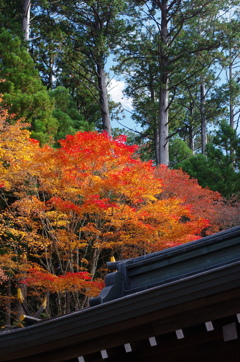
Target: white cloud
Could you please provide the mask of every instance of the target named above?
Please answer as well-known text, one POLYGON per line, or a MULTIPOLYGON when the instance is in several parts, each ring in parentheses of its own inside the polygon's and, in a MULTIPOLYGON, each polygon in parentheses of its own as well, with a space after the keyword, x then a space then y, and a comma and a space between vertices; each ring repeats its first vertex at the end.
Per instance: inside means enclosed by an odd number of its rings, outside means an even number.
POLYGON ((120 80, 112 79, 108 87, 108 92, 110 95, 112 100, 117 103, 121 103, 124 109, 128 110, 132 110, 133 108, 132 103, 132 99, 128 97, 124 96, 123 91, 125 87, 125 82, 120 80))

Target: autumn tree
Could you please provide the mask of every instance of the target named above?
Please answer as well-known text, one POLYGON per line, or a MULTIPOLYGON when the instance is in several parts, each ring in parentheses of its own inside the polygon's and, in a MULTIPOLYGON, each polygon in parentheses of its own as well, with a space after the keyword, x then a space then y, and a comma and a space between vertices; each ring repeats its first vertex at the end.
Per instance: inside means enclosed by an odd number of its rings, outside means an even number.
MULTIPOLYGON (((240 205, 238 194, 231 196, 227 198, 222 196, 219 192, 213 191, 209 188, 203 188, 196 178, 190 177, 187 173, 180 169, 174 170, 163 165, 156 169, 156 176, 162 180, 163 184, 163 191, 161 195, 162 198, 178 197, 180 196, 183 201, 184 205, 191 205, 192 212, 200 217, 209 219, 209 224, 206 228, 202 230, 202 236, 205 236, 240 225, 240 215, 239 211, 240 205)), ((208 167, 208 163, 204 162, 205 168, 208 167)), ((204 158, 205 156, 199 154, 199 157, 204 158)), ((220 176, 218 180, 222 180, 220 176)), ((231 187, 231 182, 229 182, 231 187)))
MULTIPOLYGON (((47 315, 61 314, 86 306, 87 298, 99 292, 102 278, 106 272, 105 267, 106 260, 114 254, 117 259, 132 257, 190 241, 200 237, 203 230, 207 228, 209 223, 206 219, 191 211, 191 207, 179 197, 161 197, 163 190, 163 183, 160 177, 155 175, 155 168, 151 162, 143 162, 137 157, 136 146, 126 145, 126 137, 120 136, 114 140, 105 133, 101 134, 94 132, 79 132, 60 141, 61 148, 53 149, 47 145, 41 148, 36 140, 29 138, 30 132, 21 128, 26 126, 20 122, 12 124, 5 121, 7 114, 3 111, 0 137, 1 181, 1 249, 2 255, 0 267, 9 278, 8 291, 16 296, 16 285, 20 286, 31 309, 36 312, 36 303, 40 303, 46 295, 48 299, 47 315)), ((11 307, 19 313, 16 300, 11 303, 11 307)))
POLYGON ((1 284, 7 280, 7 276, 6 275, 2 269, 0 269, 0 284, 1 284))
MULTIPOLYGON (((35 219, 34 213, 31 218, 28 211, 29 200, 35 195, 39 195, 37 183, 37 168, 34 170, 31 165, 37 151, 41 152, 38 141, 29 138, 30 132, 26 130, 27 124, 18 121, 11 125, 11 118, 5 109, 1 109, 0 130, 0 157, 1 161, 0 166, 1 177, 0 184, 0 197, 1 219, 0 238, 1 242, 0 251, 0 264, 2 269, 8 280, 3 283, 2 288, 1 302, 4 306, 6 317, 6 324, 9 325, 10 321, 10 315, 17 317, 19 310, 19 304, 16 297, 16 286, 22 281, 22 286, 26 285, 27 278, 31 278, 31 285, 33 289, 29 291, 29 295, 36 295, 34 288, 38 288, 38 298, 42 299, 49 289, 49 280, 53 280, 58 270, 47 270, 47 266, 38 258, 37 253, 43 246, 44 237, 41 239, 41 219, 35 219), (37 276, 38 284, 34 287, 34 276, 37 276), (35 245, 30 253, 31 245, 35 245), (39 245, 39 236, 42 241, 39 245), (13 308, 13 314, 10 313, 13 308)), ((52 293, 56 293, 63 289, 60 285, 70 285, 70 280, 75 280, 71 291, 80 295, 89 294, 90 290, 94 293, 99 292, 100 284, 89 281, 90 277, 87 272, 83 273, 80 271, 75 275, 67 274, 60 279, 56 278, 55 288, 51 287, 52 293)), ((57 310, 66 311, 59 306, 53 313, 57 310)), ((32 307, 34 311, 34 305, 32 307)))

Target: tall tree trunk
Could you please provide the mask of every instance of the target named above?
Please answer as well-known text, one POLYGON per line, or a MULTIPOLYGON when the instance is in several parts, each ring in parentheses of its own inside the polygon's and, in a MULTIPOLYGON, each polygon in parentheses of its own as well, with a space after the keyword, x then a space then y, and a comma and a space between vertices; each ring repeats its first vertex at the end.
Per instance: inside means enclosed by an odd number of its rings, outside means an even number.
MULTIPOLYGON (((230 125, 233 130, 234 128, 234 109, 233 92, 233 85, 232 87, 233 79, 233 66, 232 61, 229 66, 229 92, 230 96, 229 101, 229 105, 230 121, 230 125)), ((231 59, 231 56, 230 57, 231 59)))
POLYGON ((168 85, 169 81, 168 70, 168 55, 166 50, 168 45, 168 0, 163 0, 161 10, 161 44, 160 67, 161 77, 160 75, 161 86, 159 94, 159 163, 163 164, 168 166, 169 162, 169 156, 168 127, 168 111, 169 102, 168 85))
POLYGON ((158 125, 157 123, 154 128, 154 146, 155 152, 156 164, 159 165, 160 163, 160 148, 159 137, 160 133, 159 130, 158 125))
MULTIPOLYGON (((233 90, 233 67, 232 56, 232 52, 230 48, 230 56, 231 62, 229 66, 229 92, 230 96, 229 97, 229 104, 230 122, 230 126, 233 130, 235 128, 234 123, 234 109, 233 90)), ((231 146, 230 153, 231 157, 235 158, 234 157, 234 151, 232 147, 231 146)), ((234 162, 232 162, 232 167, 234 167, 234 162)))
POLYGON ((193 153, 194 155, 194 147, 195 149, 194 142, 194 134, 192 125, 190 125, 189 130, 189 147, 190 149, 193 153))
MULTIPOLYGON (((195 148, 194 141, 194 128, 192 124, 192 123, 191 121, 188 129, 189 139, 189 147, 190 149, 193 153, 194 155, 194 146, 195 148)), ((189 111, 190 113, 190 117, 192 121, 194 117, 193 114, 194 105, 193 102, 190 102, 189 111)))
POLYGON ((54 64, 54 57, 52 56, 51 55, 49 61, 49 65, 48 80, 47 89, 52 89, 53 87, 53 82, 54 70, 53 72, 54 64))
POLYGON ((99 94, 101 110, 102 120, 103 130, 107 132, 110 137, 112 135, 111 131, 111 127, 110 116, 108 99, 106 83, 106 77, 105 73, 104 68, 101 63, 97 63, 98 78, 99 94))
MULTIPOLYGON (((169 162, 169 151, 168 132, 169 134, 168 125, 168 90, 164 88, 163 87, 160 91, 160 95, 159 106, 160 106, 159 113, 159 164, 163 164, 168 166, 169 162)), ((168 84, 168 82, 166 82, 166 88, 167 88, 168 84)))
POLYGON ((24 38, 25 41, 29 41, 30 37, 30 16, 31 4, 31 0, 22 0, 22 27, 24 38))
POLYGON ((90 273, 92 276, 92 280, 94 279, 97 268, 100 255, 102 250, 99 248, 95 248, 93 251, 92 260, 92 264, 90 273))
POLYGON ((202 154, 205 154, 207 141, 207 133, 206 120, 205 105, 206 99, 205 90, 205 86, 203 82, 202 83, 200 87, 200 106, 201 124, 201 138, 202 150, 202 154))
MULTIPOLYGON (((160 135, 159 128, 158 115, 153 112, 152 111, 152 116, 150 125, 153 129, 154 138, 153 140, 154 144, 154 148, 156 164, 158 165, 160 164, 159 155, 160 157, 159 133, 160 135)), ((149 88, 151 99, 152 104, 154 105, 156 100, 155 97, 154 80, 153 76, 153 72, 151 62, 148 67, 150 79, 149 77, 149 88)))

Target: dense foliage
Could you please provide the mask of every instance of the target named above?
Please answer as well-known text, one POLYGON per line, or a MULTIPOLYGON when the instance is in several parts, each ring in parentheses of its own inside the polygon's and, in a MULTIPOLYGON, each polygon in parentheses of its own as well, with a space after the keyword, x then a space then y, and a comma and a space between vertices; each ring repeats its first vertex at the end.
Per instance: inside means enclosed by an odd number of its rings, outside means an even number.
POLYGON ((1 119, 0 146, 0 166, 1 248, 0 261, 2 288, 1 302, 9 319, 12 307, 16 320, 19 316, 20 310, 16 301, 16 288, 20 287, 25 298, 26 308, 31 306, 33 315, 37 310, 37 305, 47 296, 48 302, 47 315, 56 315, 80 308, 87 302, 87 297, 96 295, 102 286, 102 278, 106 272, 105 267, 106 262, 112 255, 118 259, 132 257, 191 241, 219 229, 217 218, 219 207, 223 204, 223 200, 218 193, 203 189, 180 171, 172 171, 164 167, 157 169, 149 162, 143 162, 138 158, 135 145, 126 145, 126 136, 120 136, 114 140, 105 133, 87 132, 78 132, 60 141, 61 148, 54 149, 49 146, 39 147, 39 142, 31 138, 25 124, 20 121, 10 124, 10 115, 2 108, 1 119))
POLYGON ((238 132, 225 122, 222 122, 218 130, 214 134, 211 140, 207 145, 205 154, 200 154, 190 157, 184 161, 180 162, 177 166, 180 167, 194 178, 198 179, 201 186, 208 187, 212 190, 219 191, 224 196, 229 198, 233 195, 239 195, 240 187, 240 139, 237 133, 238 132))

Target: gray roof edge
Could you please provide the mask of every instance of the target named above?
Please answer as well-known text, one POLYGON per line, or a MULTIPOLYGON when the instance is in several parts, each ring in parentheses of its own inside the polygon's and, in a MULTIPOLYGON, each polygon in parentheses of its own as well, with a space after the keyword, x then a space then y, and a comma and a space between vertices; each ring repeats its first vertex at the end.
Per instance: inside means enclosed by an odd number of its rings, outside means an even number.
POLYGON ((10 332, 6 334, 0 335, 0 362, 3 355, 7 356, 8 349, 21 350, 58 340, 60 344, 64 338, 79 334, 83 335, 87 332, 112 325, 120 321, 131 319, 148 313, 178 305, 178 304, 187 302, 208 296, 218 293, 226 292, 232 289, 240 287, 240 261, 233 263, 194 275, 193 276, 178 280, 165 285, 158 286, 142 291, 93 307, 82 310, 66 315, 47 320, 32 326, 10 332))
POLYGON ((183 253, 186 251, 202 248, 210 244, 218 243, 219 241, 223 241, 230 238, 230 237, 234 238, 235 237, 240 236, 240 226, 238 226, 233 228, 225 230, 215 234, 211 235, 183 244, 156 252, 144 255, 134 258, 122 260, 114 262, 107 262, 107 267, 108 265, 109 270, 114 270, 116 269, 121 270, 122 265, 126 264, 129 267, 131 267, 131 264, 137 265, 143 263, 151 263, 155 259, 163 259, 169 256, 176 254, 183 253))

